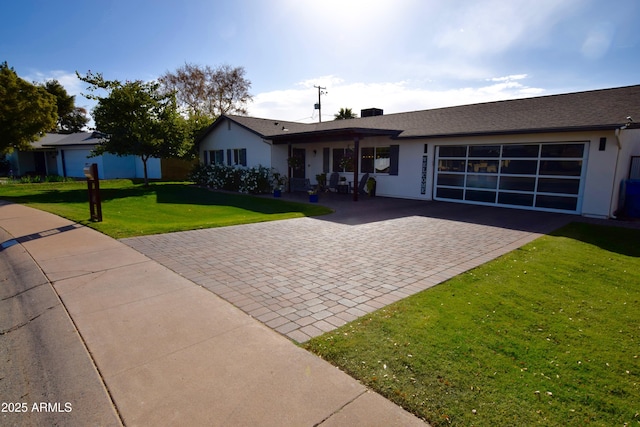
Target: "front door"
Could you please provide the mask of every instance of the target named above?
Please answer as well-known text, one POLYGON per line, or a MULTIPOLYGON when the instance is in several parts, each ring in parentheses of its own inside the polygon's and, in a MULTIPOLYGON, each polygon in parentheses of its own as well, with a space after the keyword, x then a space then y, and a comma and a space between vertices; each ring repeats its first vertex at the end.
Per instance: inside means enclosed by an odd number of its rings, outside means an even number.
POLYGON ((292 151, 292 157, 297 159, 296 166, 292 168, 292 178, 306 178, 305 173, 306 168, 305 149, 293 148, 292 151))

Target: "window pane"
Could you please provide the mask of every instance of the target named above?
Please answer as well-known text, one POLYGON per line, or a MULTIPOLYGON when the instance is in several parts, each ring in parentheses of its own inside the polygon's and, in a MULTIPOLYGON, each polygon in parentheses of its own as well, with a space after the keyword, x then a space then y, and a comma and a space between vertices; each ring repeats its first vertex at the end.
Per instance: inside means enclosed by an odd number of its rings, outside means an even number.
POLYGON ((503 150, 502 157, 537 157, 539 150, 539 145, 507 145, 503 146, 503 150))
POLYGON ((500 189, 508 190, 525 191, 535 191, 535 177, 518 177, 500 176, 500 189))
POLYGON ((375 147, 375 173, 388 173, 390 166, 390 147, 375 147))
POLYGON ((467 187, 478 188, 483 188, 496 189, 497 185, 497 176, 477 175, 467 175, 467 187))
POLYGON ((578 179, 564 179, 544 178, 540 178, 538 184, 538 192, 558 193, 571 194, 578 194, 580 182, 578 179))
POLYGON ((439 160, 438 165, 438 171, 443 171, 464 172, 465 170, 465 161, 461 160, 439 160))
POLYGON ((461 200, 463 199, 463 190, 461 189, 456 189, 442 188, 438 187, 437 190, 436 197, 441 198, 461 200))
POLYGON ((342 168, 340 164, 342 158, 343 158, 344 154, 344 150, 342 149, 333 149, 332 168, 333 172, 342 172, 342 168))
POLYGON ((549 175, 572 176, 580 176, 582 168, 582 161, 557 161, 548 160, 544 161, 541 161, 540 168, 540 175, 549 175))
POLYGON ((361 149, 361 172, 366 173, 374 173, 374 147, 366 147, 361 149))
POLYGON ((583 158, 584 144, 550 144, 542 146, 541 157, 566 157, 583 158))
POLYGON ((466 146, 439 146, 439 157, 466 157, 466 146))
POLYGON ((332 166, 334 172, 353 172, 353 161, 348 162, 347 159, 353 159, 353 150, 349 150, 341 148, 339 149, 333 149, 333 153, 332 166), (344 158, 346 163, 346 169, 343 161, 343 160, 344 158))
POLYGON ((522 206, 533 206, 533 195, 531 194, 507 193, 501 192, 498 195, 498 203, 503 204, 515 205, 522 206))
POLYGON ((471 201, 475 201, 491 203, 495 203, 496 193, 493 191, 485 191, 471 190, 467 190, 466 193, 465 200, 471 201))
POLYGON ((469 146, 469 157, 481 157, 485 158, 498 157, 500 156, 500 145, 494 145, 490 146, 469 146))
POLYGON ((498 173, 498 164, 499 164, 498 160, 468 160, 468 171, 478 173, 498 173))
POLYGON ((215 164, 223 164, 224 162, 224 151, 222 150, 216 150, 215 153, 215 164))
POLYGON ((571 197, 548 196, 538 195, 536 198, 536 207, 558 209, 575 211, 577 206, 577 197, 571 197))
POLYGON ((438 174, 437 185, 452 186, 460 187, 464 186, 464 175, 448 174, 438 174))
POLYGON ((536 174, 538 161, 536 160, 501 160, 501 173, 508 174, 528 174, 532 175, 536 174))

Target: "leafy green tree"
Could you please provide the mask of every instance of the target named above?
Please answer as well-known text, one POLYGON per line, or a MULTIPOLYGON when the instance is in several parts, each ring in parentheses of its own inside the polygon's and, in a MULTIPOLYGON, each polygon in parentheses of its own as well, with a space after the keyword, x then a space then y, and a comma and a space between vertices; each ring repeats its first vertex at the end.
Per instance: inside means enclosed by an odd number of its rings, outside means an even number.
POLYGON ((12 68, 5 62, 0 65, 0 153, 6 153, 13 149, 29 149, 31 142, 38 140, 45 132, 55 129, 57 117, 56 99, 43 88, 32 84, 20 78, 12 68))
POLYGON ((70 133, 79 132, 86 126, 90 119, 87 116, 87 109, 80 107, 74 107, 73 111, 63 117, 59 117, 59 127, 61 133, 70 133))
POLYGON ((49 93, 56 97, 57 103, 58 120, 57 122, 58 132, 63 133, 69 133, 78 132, 87 124, 89 120, 86 116, 86 110, 75 106, 75 96, 69 95, 64 87, 56 80, 48 80, 41 86, 49 93))
POLYGON ((339 112, 338 113, 334 115, 334 120, 341 120, 357 118, 357 114, 353 113, 352 109, 350 108, 340 108, 339 112))
POLYGON ((158 82, 127 81, 123 83, 116 80, 105 80, 102 75, 89 72, 85 77, 77 73, 79 79, 91 85, 88 89, 95 94, 84 95, 99 102, 93 111, 96 129, 106 135, 95 151, 96 156, 105 152, 121 156, 128 155, 139 156, 143 162, 145 184, 148 184, 147 161, 151 158, 173 157, 180 158, 185 156, 190 150, 192 143, 187 123, 178 111, 175 95, 160 93, 158 82), (107 92, 106 96, 95 95, 96 91, 107 92))

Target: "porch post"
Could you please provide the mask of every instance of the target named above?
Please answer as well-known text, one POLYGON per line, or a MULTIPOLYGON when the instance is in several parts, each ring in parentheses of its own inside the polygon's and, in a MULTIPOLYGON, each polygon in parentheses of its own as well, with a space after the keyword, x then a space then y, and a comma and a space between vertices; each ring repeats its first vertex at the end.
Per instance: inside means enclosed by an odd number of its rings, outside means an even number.
POLYGON ((353 184, 354 182, 353 191, 353 201, 358 201, 358 191, 359 193, 358 186, 359 182, 358 177, 359 171, 358 173, 359 157, 359 137, 354 135, 354 162, 353 166, 354 172, 353 184))

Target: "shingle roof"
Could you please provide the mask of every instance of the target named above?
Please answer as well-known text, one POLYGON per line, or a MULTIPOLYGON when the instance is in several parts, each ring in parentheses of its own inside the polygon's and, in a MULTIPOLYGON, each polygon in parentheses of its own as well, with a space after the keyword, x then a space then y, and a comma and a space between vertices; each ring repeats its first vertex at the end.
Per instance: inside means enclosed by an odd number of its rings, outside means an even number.
POLYGON ((378 130, 383 134, 395 133, 398 138, 424 138, 475 135, 507 134, 614 129, 626 124, 629 116, 640 122, 640 85, 573 93, 467 105, 354 119, 308 124, 238 116, 225 116, 263 137, 281 141, 302 136, 308 137, 335 134, 341 130, 369 130, 373 133, 378 130))
POLYGON ((97 133, 85 132, 76 132, 78 133, 62 134, 49 133, 39 140, 31 144, 35 148, 41 148, 76 145, 95 145, 101 143, 101 135, 97 133))

